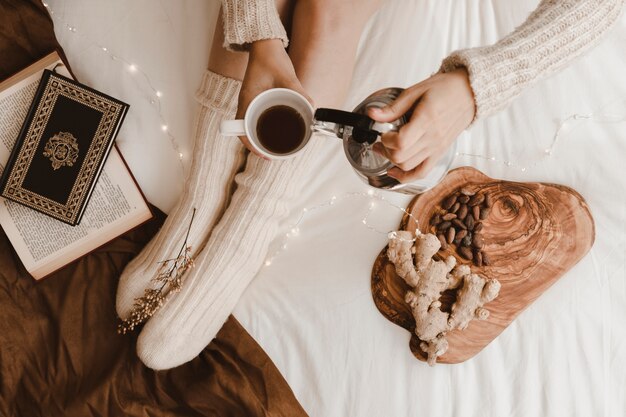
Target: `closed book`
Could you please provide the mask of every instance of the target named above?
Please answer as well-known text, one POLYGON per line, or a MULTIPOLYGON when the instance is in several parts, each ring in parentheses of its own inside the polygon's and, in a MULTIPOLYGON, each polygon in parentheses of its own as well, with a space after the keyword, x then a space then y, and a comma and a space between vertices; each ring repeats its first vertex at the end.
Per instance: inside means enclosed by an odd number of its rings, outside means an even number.
POLYGON ((0 180, 0 195, 36 210, 70 225, 77 225, 80 221, 101 171, 129 107, 124 103, 49 70, 45 70, 30 109, 0 180))

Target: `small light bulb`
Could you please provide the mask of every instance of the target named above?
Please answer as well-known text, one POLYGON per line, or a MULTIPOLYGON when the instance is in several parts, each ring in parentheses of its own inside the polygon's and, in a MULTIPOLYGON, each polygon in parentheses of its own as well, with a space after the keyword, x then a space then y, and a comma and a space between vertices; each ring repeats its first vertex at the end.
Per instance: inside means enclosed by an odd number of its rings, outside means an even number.
POLYGON ((552 151, 550 148, 546 148, 544 151, 545 154, 550 155, 551 155, 552 151))
POLYGON ((156 91, 156 96, 160 98, 163 95, 161 91, 156 91))
POLYGON ((374 195, 374 190, 370 189, 367 191, 367 195, 372 196, 374 195))
POLYGON ((48 3, 45 3, 44 1, 43 6, 47 8, 49 7, 48 3))
POLYGON ((101 51, 107 52, 108 50, 108 48, 104 47, 100 48, 103 50, 101 51))
POLYGON ((283 244, 282 247, 283 250, 285 250, 289 247, 288 246, 287 244, 283 244))
POLYGON ((128 68, 131 73, 135 73, 137 70, 137 68, 135 64, 130 64, 128 68))
POLYGON ((299 228, 295 227, 291 229, 291 233, 294 235, 297 235, 299 232, 299 228))
POLYGON ((271 260, 266 260, 265 262, 265 266, 270 266, 272 264, 271 260))
POLYGON ((168 126, 164 124, 161 126, 162 131, 165 132, 168 130, 168 126))
POLYGON ((179 153, 179 159, 181 159, 182 161, 183 157, 183 153, 179 153))
POLYGON ((308 210, 307 208, 303 208, 303 210, 301 210, 305 213, 309 211, 308 210))
POLYGON ((493 156, 489 158, 491 161, 495 161, 497 159, 493 156))
POLYGON ((525 166, 524 168, 523 166, 521 169, 522 172, 525 172, 526 170, 525 166))
POLYGON ((363 224, 367 224, 367 220, 365 219, 363 219, 362 222, 363 224))

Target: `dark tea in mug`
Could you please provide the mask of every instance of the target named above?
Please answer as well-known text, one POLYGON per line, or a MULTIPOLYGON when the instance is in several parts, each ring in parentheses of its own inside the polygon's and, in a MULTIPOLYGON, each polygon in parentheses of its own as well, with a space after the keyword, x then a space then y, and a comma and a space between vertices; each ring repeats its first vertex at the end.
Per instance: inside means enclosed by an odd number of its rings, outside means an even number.
POLYGON ((270 152, 276 154, 289 154, 297 150, 302 144, 306 137, 306 124, 300 113, 291 107, 283 105, 278 105, 266 109, 259 117, 256 128, 258 140, 263 147, 270 152))

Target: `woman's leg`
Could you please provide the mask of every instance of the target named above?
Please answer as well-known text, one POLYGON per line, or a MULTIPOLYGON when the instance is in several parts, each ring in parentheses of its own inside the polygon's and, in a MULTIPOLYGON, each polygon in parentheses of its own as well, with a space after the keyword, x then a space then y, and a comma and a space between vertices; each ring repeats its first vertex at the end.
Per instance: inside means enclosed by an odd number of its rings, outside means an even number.
POLYGON ((131 261, 121 275, 116 298, 116 307, 118 315, 124 319, 129 318, 135 299, 144 295, 144 290, 161 284, 153 281, 159 272, 160 266, 159 262, 177 257, 190 224, 193 210, 196 209, 187 244, 191 247, 191 257, 199 253, 209 233, 222 215, 230 197, 235 174, 241 169, 245 158, 244 149, 239 140, 221 136, 218 131, 220 122, 224 119, 234 118, 240 86, 247 65, 248 53, 229 52, 222 47, 224 38, 220 13, 207 71, 196 94, 198 106, 194 129, 194 142, 192 162, 181 198, 170 213, 161 229, 136 258, 131 261))
MULTIPOLYGON (((208 67, 196 96, 199 106, 194 128, 194 142, 193 159, 181 198, 170 213, 161 229, 136 258, 130 262, 121 275, 116 298, 116 309, 120 318, 128 319, 136 299, 144 295, 145 290, 162 285, 153 280, 159 275, 162 261, 176 257, 184 243, 186 232, 190 231, 187 242, 191 248, 191 257, 196 256, 202 249, 211 231, 227 207, 234 185, 234 175, 243 168, 246 152, 238 139, 221 136, 218 131, 221 120, 234 118, 241 84, 247 65, 248 53, 230 52, 224 48, 224 34, 222 16, 220 11, 211 48, 208 67), (190 228, 191 217, 195 207, 196 211, 190 228)), ((293 11, 293 0, 276 0, 276 6, 288 29, 293 11)))
MULTIPOLYGON (((140 335, 137 347, 139 356, 145 364, 154 369, 165 369, 177 366, 194 358, 214 337, 263 263, 270 243, 275 236, 280 222, 288 215, 290 204, 317 166, 336 149, 328 140, 314 138, 303 153, 292 159, 280 162, 263 160, 252 154, 248 156, 245 171, 236 176, 237 188, 227 209, 212 233, 203 251, 195 260, 195 267, 187 275, 181 291, 169 300, 148 322, 140 335)), ((335 9, 327 9, 326 14, 305 21, 299 26, 293 25, 292 35, 294 42, 290 50, 304 86, 318 103, 329 105, 342 103, 352 69, 348 67, 353 61, 359 34, 369 15, 357 16, 366 9, 356 7, 345 23, 354 31, 349 38, 325 38, 324 30, 334 30, 333 24, 335 9), (318 35, 317 42, 308 41, 302 32, 318 35), (327 77, 327 73, 336 74, 341 71, 342 77, 327 77), (335 54, 325 55, 331 49, 337 50, 335 54), (308 54, 317 57, 315 61, 308 58, 308 54), (299 48, 313 48, 303 52, 299 48), (318 42, 324 38, 328 44, 318 42)), ((296 6, 294 16, 305 16, 300 8, 307 2, 300 0, 296 6)), ((340 33, 350 32, 344 26, 340 33)))
POLYGON ((292 25, 294 29, 291 34, 289 52, 297 74, 303 86, 312 97, 317 107, 338 107, 342 106, 351 82, 356 56, 356 51, 363 29, 370 18, 380 7, 384 0, 299 0, 294 12, 292 25))

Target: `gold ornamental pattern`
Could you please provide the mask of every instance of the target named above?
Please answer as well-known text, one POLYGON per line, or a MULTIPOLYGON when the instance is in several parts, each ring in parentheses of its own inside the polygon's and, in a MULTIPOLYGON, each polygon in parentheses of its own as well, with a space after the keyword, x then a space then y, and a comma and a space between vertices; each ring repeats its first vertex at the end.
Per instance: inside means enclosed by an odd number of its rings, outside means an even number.
POLYGON ((42 211, 51 216, 70 223, 75 223, 83 202, 90 191, 93 178, 98 174, 102 159, 113 144, 109 139, 115 132, 124 107, 120 104, 74 84, 64 79, 51 74, 32 119, 13 168, 8 178, 4 193, 9 198, 28 206, 42 211), (35 155, 53 109, 60 95, 100 112, 102 116, 92 141, 85 155, 76 180, 66 203, 62 204, 58 202, 24 188, 23 183, 29 168, 35 155))
POLYGON ((78 141, 71 133, 65 132, 60 132, 48 139, 44 148, 43 156, 48 158, 51 162, 53 169, 56 170, 63 166, 67 166, 71 167, 77 161, 79 152, 78 141))

